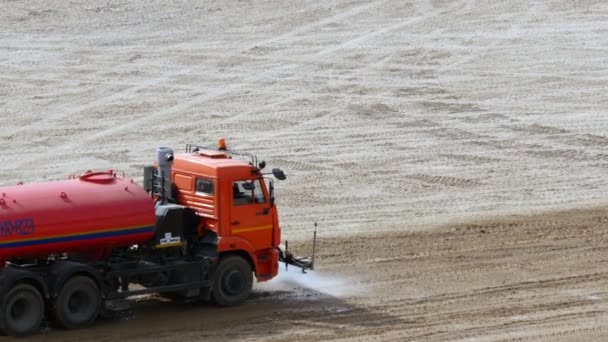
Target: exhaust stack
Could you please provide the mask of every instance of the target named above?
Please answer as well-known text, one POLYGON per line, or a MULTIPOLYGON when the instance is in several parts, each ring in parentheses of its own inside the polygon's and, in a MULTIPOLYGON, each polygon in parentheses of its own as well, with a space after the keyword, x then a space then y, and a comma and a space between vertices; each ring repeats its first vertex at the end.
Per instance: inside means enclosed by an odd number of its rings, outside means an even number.
POLYGON ((168 199, 173 198, 172 190, 171 173, 173 163, 174 159, 174 152, 171 148, 163 147, 158 147, 156 150, 156 162, 158 166, 158 179, 162 188, 161 193, 161 204, 167 203, 168 199))

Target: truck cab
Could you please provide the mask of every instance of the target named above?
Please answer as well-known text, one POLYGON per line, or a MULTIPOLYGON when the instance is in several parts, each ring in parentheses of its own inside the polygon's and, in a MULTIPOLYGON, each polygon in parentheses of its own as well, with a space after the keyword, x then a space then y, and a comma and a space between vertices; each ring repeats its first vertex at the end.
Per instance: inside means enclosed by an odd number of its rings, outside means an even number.
MULTIPOLYGON (((220 269, 224 260, 234 260, 239 258, 247 262, 258 281, 271 280, 278 272, 279 252, 278 248, 281 238, 277 209, 274 204, 272 180, 264 177, 262 170, 264 163, 256 164, 255 157, 249 162, 234 157, 226 151, 196 148, 189 148, 187 154, 175 154, 171 175, 173 187, 173 196, 176 203, 194 209, 201 218, 199 228, 199 237, 206 230, 215 231, 219 237, 218 250, 220 254, 220 269)), ((248 279, 238 279, 236 272, 232 272, 237 278, 226 280, 229 288, 232 281, 235 292, 241 282, 248 279)))

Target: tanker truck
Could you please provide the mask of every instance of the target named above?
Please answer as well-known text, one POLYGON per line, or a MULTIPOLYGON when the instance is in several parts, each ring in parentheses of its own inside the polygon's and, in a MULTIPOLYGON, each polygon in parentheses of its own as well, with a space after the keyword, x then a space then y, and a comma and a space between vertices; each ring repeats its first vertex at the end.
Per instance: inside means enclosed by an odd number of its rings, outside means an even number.
POLYGON ((258 282, 270 280, 277 275, 280 261, 310 270, 315 262, 312 258, 298 258, 280 247, 281 232, 275 203, 273 179, 285 180, 285 174, 279 169, 264 173, 265 163, 250 155, 243 160, 227 149, 223 138, 217 148, 188 145, 184 154, 175 154, 171 148, 157 148, 154 164, 144 168, 144 184, 140 185, 116 171, 87 172, 67 180, 11 186, 0 188, 0 331, 6 335, 24 336, 36 333, 45 321, 64 329, 82 328, 92 324, 101 312, 124 309, 129 297, 156 292, 168 297, 215 302, 219 306, 239 305, 250 295, 255 277, 258 282))

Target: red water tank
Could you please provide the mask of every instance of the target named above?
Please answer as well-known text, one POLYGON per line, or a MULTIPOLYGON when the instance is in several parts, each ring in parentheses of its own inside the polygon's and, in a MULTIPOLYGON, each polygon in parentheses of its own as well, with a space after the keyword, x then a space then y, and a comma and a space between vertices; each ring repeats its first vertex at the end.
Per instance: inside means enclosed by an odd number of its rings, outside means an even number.
POLYGON ((22 185, 0 188, 0 262, 18 258, 44 257, 50 254, 76 253, 97 259, 103 259, 112 248, 129 246, 150 240, 154 236, 155 216, 154 201, 143 188, 129 180, 117 177, 111 171, 88 173, 76 179, 22 185))

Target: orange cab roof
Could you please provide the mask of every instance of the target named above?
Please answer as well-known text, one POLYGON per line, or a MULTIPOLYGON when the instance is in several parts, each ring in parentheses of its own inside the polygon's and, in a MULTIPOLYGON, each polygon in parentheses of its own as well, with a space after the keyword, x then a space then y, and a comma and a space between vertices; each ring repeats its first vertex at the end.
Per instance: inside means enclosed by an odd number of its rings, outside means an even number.
POLYGON ((230 158, 224 151, 203 150, 197 152, 185 154, 179 154, 175 155, 173 167, 174 171, 179 171, 196 174, 207 175, 212 177, 246 175, 251 175, 252 166, 247 162, 242 160, 230 158))

